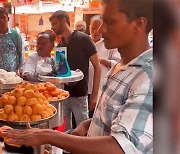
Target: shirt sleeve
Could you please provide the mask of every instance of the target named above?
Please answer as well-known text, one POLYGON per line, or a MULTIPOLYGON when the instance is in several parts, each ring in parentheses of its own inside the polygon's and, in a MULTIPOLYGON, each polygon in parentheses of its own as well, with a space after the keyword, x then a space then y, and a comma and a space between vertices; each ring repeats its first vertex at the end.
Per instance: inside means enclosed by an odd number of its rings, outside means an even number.
POLYGON ((26 72, 31 74, 34 75, 35 75, 36 71, 37 64, 38 58, 35 52, 33 55, 32 53, 26 61, 23 67, 23 74, 26 72))
POLYGON ((95 46, 91 39, 88 35, 85 35, 82 40, 82 43, 84 47, 88 57, 90 57, 96 53, 97 53, 95 46))
POLYGON ((120 60, 121 58, 120 54, 117 49, 111 49, 109 53, 109 55, 108 59, 110 60, 111 64, 111 68, 115 66, 120 60))
POLYGON ((138 76, 138 77, 133 83, 128 92, 128 97, 121 111, 119 111, 117 118, 116 117, 112 123, 111 130, 111 134, 116 140, 119 144, 126 154, 148 153, 152 153, 153 132, 153 119, 152 110, 153 106, 152 101, 152 83, 151 78, 152 80, 152 74, 149 74, 145 72, 138 76))

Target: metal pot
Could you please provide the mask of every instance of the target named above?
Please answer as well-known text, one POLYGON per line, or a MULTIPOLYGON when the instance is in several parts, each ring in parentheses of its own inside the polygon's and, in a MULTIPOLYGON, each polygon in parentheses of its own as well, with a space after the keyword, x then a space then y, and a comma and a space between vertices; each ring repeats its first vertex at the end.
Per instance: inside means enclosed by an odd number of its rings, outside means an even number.
MULTIPOLYGON (((40 129, 50 128, 49 125, 50 121, 54 118, 52 117, 55 117, 57 113, 57 109, 54 114, 54 115, 51 116, 51 117, 37 121, 29 122, 31 126, 31 127, 36 128, 42 128, 40 129)), ((0 126, 6 125, 16 129, 26 129, 27 123, 28 122, 14 122, 10 121, 0 120, 0 126)), ((42 146, 34 147, 34 154, 44 154, 44 145, 40 145, 42 146)))
POLYGON ((62 124, 63 120, 63 110, 62 101, 58 101, 60 100, 56 101, 49 101, 49 103, 55 107, 57 111, 57 113, 49 122, 49 128, 53 128, 57 127, 62 124))

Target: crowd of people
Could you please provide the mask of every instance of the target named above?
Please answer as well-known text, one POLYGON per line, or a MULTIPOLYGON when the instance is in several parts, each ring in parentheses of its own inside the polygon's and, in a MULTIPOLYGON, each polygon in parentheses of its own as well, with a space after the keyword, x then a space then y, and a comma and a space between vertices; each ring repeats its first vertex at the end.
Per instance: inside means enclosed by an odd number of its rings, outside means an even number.
POLYGON ((153 153, 153 73, 152 69, 153 65, 153 55, 152 46, 148 41, 149 33, 152 29, 152 4, 153 0, 128 0, 124 1, 120 0, 103 0, 102 16, 96 15, 91 18, 89 27, 90 35, 85 34, 86 24, 79 22, 76 26, 76 30, 70 29, 70 20, 68 14, 64 11, 59 10, 53 13, 49 19, 53 32, 47 31, 39 33, 37 37, 37 53, 32 54, 22 67, 22 53, 18 49, 22 50, 22 41, 18 34, 18 48, 13 41, 13 33, 8 26, 8 15, 4 9, 0 7, 0 23, 2 27, 0 30, 0 48, 2 63, 0 63, 0 67, 9 71, 17 71, 21 70, 22 76, 25 80, 34 81, 37 79, 37 72, 36 68, 38 60, 45 57, 50 57, 50 53, 54 45, 55 34, 62 38, 57 47, 67 47, 67 57, 69 65, 72 70, 80 69, 83 73, 84 77, 81 81, 65 84, 64 89, 70 92, 70 97, 63 102, 63 115, 66 116, 66 130, 72 130, 72 113, 74 116, 77 127, 69 134, 48 129, 44 129, 30 128, 26 130, 7 130, 3 132, 4 136, 10 138, 8 142, 11 144, 21 144, 31 146, 38 146, 47 143, 58 147, 71 153, 96 154, 107 154, 111 153, 118 154, 122 154, 153 153), (88 111, 93 111, 93 115, 91 114, 89 119, 88 111))

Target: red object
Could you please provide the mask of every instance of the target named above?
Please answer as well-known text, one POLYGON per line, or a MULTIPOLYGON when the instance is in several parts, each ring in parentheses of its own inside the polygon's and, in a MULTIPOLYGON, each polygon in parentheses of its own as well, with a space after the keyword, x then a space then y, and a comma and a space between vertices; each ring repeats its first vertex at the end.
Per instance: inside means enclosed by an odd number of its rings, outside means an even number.
POLYGON ((62 125, 61 125, 54 129, 61 132, 64 132, 66 127, 66 117, 64 116, 62 125))
POLYGON ((8 2, 8 0, 0 0, 0 2, 8 2))

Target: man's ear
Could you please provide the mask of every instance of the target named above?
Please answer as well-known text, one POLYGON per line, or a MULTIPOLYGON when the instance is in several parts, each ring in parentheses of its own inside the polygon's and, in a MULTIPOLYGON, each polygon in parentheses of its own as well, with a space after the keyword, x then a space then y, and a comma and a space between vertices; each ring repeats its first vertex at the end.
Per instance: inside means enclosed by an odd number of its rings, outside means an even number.
POLYGON ((68 23, 65 17, 62 18, 63 23, 67 23, 68 25, 68 23))
POLYGON ((135 20, 136 23, 135 30, 136 33, 141 30, 145 30, 146 32, 147 23, 147 19, 143 17, 141 17, 135 20))

